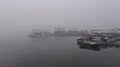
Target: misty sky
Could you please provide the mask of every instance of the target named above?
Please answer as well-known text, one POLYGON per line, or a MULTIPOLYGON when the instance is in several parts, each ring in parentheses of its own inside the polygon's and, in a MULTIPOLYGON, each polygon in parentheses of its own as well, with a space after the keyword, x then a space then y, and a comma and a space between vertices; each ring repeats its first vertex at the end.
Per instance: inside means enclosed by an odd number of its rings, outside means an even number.
POLYGON ((107 27, 110 28, 119 27, 120 23, 120 1, 118 0, 0 0, 0 26, 7 27, 43 27, 71 27, 88 28, 95 28, 93 27, 99 28, 103 28, 107 27))

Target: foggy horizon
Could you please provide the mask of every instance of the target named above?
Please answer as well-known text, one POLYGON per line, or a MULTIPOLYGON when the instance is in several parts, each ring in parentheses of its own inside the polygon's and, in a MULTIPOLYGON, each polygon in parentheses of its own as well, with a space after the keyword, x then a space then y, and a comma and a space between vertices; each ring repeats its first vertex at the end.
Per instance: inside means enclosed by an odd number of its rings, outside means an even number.
POLYGON ((20 1, 14 0, 1 0, 0 3, 1 12, 0 19, 0 26, 6 28, 10 27, 27 28, 37 28, 35 27, 46 28, 63 27, 70 28, 68 27, 72 28, 72 27, 84 29, 91 28, 118 28, 120 24, 120 18, 119 20, 120 14, 120 7, 119 0, 113 0, 115 1, 109 0, 110 1, 106 0, 18 0, 20 1))
POLYGON ((120 0, 0 0, 0 67, 120 67, 120 13, 120 0), (58 30, 58 29, 52 30, 55 28, 65 28, 65 30, 63 29, 58 30))

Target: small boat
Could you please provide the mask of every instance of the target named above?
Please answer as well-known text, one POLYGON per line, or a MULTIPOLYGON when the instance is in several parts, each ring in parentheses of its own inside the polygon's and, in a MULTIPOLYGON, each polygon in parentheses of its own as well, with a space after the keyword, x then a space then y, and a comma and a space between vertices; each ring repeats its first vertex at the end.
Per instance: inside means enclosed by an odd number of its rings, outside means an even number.
POLYGON ((81 44, 94 45, 100 45, 107 44, 107 38, 105 38, 94 36, 90 36, 86 37, 80 36, 81 37, 77 37, 77 44, 81 44))

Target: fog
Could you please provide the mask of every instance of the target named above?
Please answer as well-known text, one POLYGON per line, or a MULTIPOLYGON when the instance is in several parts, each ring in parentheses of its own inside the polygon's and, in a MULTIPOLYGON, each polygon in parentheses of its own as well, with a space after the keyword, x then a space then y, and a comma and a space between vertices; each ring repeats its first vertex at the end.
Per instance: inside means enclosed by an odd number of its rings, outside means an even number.
POLYGON ((51 29, 55 27, 76 28, 84 29, 109 28, 119 28, 120 22, 120 18, 119 20, 120 14, 120 1, 118 0, 0 0, 0 67, 73 67, 77 65, 78 65, 78 67, 82 66, 85 67, 91 66, 103 67, 102 65, 108 65, 104 67, 118 67, 119 67, 120 59, 120 53, 119 55, 120 49, 116 49, 112 48, 108 49, 104 49, 99 52, 81 49, 76 43, 76 37, 59 37, 49 36, 45 38, 30 38, 29 35, 32 31, 31 29, 36 28, 34 29, 42 28, 51 29))
POLYGON ((118 0, 82 0, 0 0, 0 9, 1 7, 0 14, 1 12, 0 19, 0 26, 5 29, 10 28, 16 28, 14 27, 21 28, 34 28, 38 27, 43 28, 63 27, 67 27, 67 28, 71 27, 75 27, 83 29, 92 28, 112 28, 119 27, 120 21, 119 16, 120 18, 120 1, 118 0))

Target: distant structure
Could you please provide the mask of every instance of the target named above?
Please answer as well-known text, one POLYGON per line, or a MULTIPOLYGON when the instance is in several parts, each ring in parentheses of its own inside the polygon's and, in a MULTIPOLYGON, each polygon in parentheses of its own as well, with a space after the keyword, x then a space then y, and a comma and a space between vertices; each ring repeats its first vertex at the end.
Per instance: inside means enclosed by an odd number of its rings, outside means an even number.
POLYGON ((53 35, 58 35, 65 34, 66 33, 66 29, 64 28, 54 28, 53 35))
POLYGON ((94 34, 105 34, 115 37, 120 36, 120 29, 99 29, 95 30, 91 30, 91 33, 94 34))
POLYGON ((87 36, 91 34, 92 35, 97 35, 100 34, 98 35, 105 34, 106 34, 110 36, 120 36, 120 29, 115 28, 117 29, 103 29, 89 30, 80 30, 77 28, 68 28, 70 29, 64 28, 54 28, 50 30, 46 29, 32 29, 32 35, 37 36, 35 37, 40 36, 38 37, 43 36, 87 36))
POLYGON ((28 36, 35 38, 34 37, 36 38, 37 37, 44 37, 52 35, 51 34, 51 32, 47 30, 41 29, 32 29, 32 33, 28 36))
POLYGON ((53 35, 58 36, 77 36, 86 35, 87 34, 87 30, 82 30, 80 31, 76 28, 64 29, 66 28, 54 28, 54 32, 53 35))

